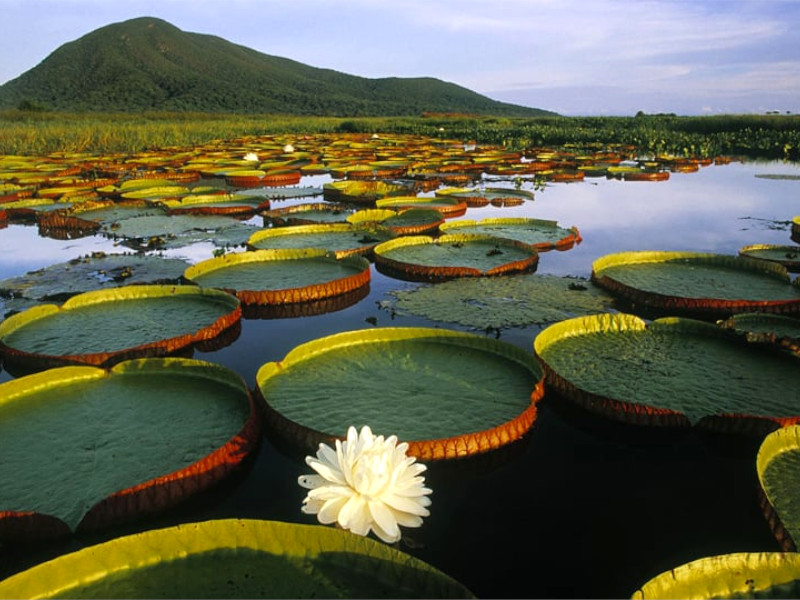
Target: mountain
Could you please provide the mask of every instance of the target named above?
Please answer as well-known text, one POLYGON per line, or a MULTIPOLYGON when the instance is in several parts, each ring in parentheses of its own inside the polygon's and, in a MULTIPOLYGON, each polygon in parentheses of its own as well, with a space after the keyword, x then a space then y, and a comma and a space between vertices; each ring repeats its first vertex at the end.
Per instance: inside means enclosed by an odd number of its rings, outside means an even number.
POLYGON ((275 113, 304 115, 377 116, 419 115, 424 112, 449 112, 504 116, 538 116, 555 114, 548 111, 499 102, 457 85, 432 78, 366 78, 314 67, 285 58, 264 54, 211 35, 185 32, 161 19, 143 17, 105 26, 61 46, 35 67, 0 87, 0 108, 36 106, 65 111, 139 111, 146 110, 275 113))

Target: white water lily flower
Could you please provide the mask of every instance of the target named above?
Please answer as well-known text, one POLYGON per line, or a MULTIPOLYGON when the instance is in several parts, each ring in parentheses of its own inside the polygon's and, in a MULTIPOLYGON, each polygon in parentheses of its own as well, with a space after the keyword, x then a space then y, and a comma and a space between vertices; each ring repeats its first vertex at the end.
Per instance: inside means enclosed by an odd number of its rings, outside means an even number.
POLYGON ((336 440, 334 449, 325 444, 320 443, 316 456, 306 456, 306 463, 318 473, 299 477, 298 483, 309 491, 303 502, 302 511, 307 514, 316 514, 320 524, 336 523, 343 528, 357 534, 367 536, 371 530, 383 541, 391 544, 401 538, 399 526, 418 527, 422 524, 422 517, 429 516, 430 490, 424 486, 424 477, 419 474, 426 470, 426 465, 417 463, 415 458, 406 456, 408 443, 397 444, 397 437, 374 436, 369 426, 364 426, 359 434, 353 426, 348 429, 346 441, 336 440))
POLYGON ((244 155, 244 159, 245 161, 254 162, 259 162, 260 159, 259 159, 258 155, 254 152, 249 152, 244 155))

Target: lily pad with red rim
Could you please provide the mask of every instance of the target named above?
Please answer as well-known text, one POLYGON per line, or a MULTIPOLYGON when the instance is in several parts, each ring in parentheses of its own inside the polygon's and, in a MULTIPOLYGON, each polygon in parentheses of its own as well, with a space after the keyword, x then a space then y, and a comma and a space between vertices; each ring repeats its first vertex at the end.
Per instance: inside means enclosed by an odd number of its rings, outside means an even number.
POLYGON ((678 316, 705 316, 711 318, 720 318, 743 312, 769 312, 779 314, 800 314, 800 284, 791 281, 784 266, 765 261, 719 254, 687 252, 641 251, 606 255, 595 260, 592 266, 592 281, 632 304, 678 316))
POLYGON ((480 234, 513 239, 531 245, 539 251, 545 251, 553 249, 563 250, 571 248, 582 240, 577 227, 566 228, 560 227, 556 221, 527 218, 488 218, 480 221, 470 220, 460 220, 446 223, 439 228, 443 233, 480 234))
POLYGON ((376 268, 385 274, 402 279, 421 281, 436 281, 462 277, 489 276, 534 271, 538 263, 538 252, 532 246, 513 240, 484 235, 470 235, 448 234, 435 238, 428 236, 406 236, 378 244, 374 250, 376 268))
POLYGON ((258 230, 249 237, 247 244, 250 249, 292 249, 311 248, 322 249, 333 253, 340 258, 345 256, 370 254, 375 246, 382 242, 394 238, 395 234, 385 227, 370 225, 355 225, 348 223, 329 223, 314 225, 298 225, 258 230))
POLYGON ((630 314, 599 314, 565 320, 547 327, 534 339, 534 349, 545 371, 548 383, 566 398, 591 411, 619 421, 641 425, 686 427, 692 425, 709 429, 762 435, 776 428, 800 421, 800 409, 796 392, 800 387, 800 357, 787 352, 748 343, 739 336, 709 323, 692 319, 664 318, 649 323, 630 314))
POLYGON ((227 332, 240 325, 241 305, 236 297, 222 291, 190 285, 133 285, 82 293, 72 297, 61 305, 47 304, 32 307, 7 319, 0 324, 0 345, 7 368, 22 371, 74 364, 106 366, 131 358, 173 355, 177 353, 191 351, 194 347, 211 348, 227 332))
POLYGON ((228 254, 198 263, 187 268, 184 274, 185 279, 204 287, 217 288, 236 295, 245 306, 280 305, 313 302, 350 293, 369 285, 370 278, 370 262, 363 257, 355 255, 337 259, 333 254, 321 249, 290 249, 286 250, 262 250, 228 254))
POLYGON ((259 415, 244 382, 238 374, 216 364, 189 359, 169 358, 125 361, 109 370, 86 366, 55 368, 0 384, 0 446, 3 487, 0 491, 0 539, 6 541, 65 535, 78 531, 91 531, 161 511, 220 481, 242 463, 258 445, 260 433, 259 415))
POLYGON ((409 454, 424 460, 460 457, 493 450, 519 439, 531 428, 536 417, 536 405, 544 392, 542 371, 533 357, 515 346, 474 334, 430 328, 378 328, 340 333, 297 346, 283 360, 264 364, 257 373, 255 388, 263 401, 269 430, 281 439, 308 449, 343 435, 349 426, 369 425, 375 433, 396 434, 399 440, 409 442, 409 454))
POLYGON ((800 271, 800 246, 794 246, 771 244, 750 244, 739 249, 739 255, 751 258, 775 262, 785 267, 788 271, 795 272, 800 271))

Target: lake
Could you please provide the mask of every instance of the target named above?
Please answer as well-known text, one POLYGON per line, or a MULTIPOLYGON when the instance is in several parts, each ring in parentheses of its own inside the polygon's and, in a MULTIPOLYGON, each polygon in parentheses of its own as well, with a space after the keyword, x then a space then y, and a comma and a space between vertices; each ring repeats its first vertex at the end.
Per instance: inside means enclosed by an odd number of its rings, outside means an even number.
MULTIPOLYGON (((759 507, 755 457, 758 441, 692 431, 655 433, 607 422, 573 409, 554 393, 546 394, 531 432, 522 440, 498 452, 462 461, 428 465, 427 486, 433 488, 431 514, 419 529, 408 530, 398 548, 424 560, 460 581, 480 597, 603 598, 627 597, 652 576, 691 560, 716 554, 780 550, 759 507)), ((733 254, 746 244, 790 244, 790 222, 800 211, 800 166, 791 163, 745 161, 702 167, 695 173, 672 173, 666 182, 628 182, 600 177, 573 183, 549 183, 521 206, 469 208, 462 218, 527 217, 557 221, 561 227, 578 227, 583 241, 569 250, 542 252, 536 273, 589 278, 593 260, 605 254, 631 250, 679 250, 733 254)), ((305 491, 297 485, 297 476, 310 472, 299 453, 265 439, 257 456, 241 475, 157 518, 93 536, 36 547, 2 549, 2 575, 87 544, 137 530, 211 518, 241 517, 311 523, 316 519, 299 512, 305 491)), ((390 313, 379 305, 391 292, 425 285, 389 278, 373 267, 369 295, 346 309, 314 316, 282 319, 245 319, 236 342, 215 352, 195 352, 195 358, 217 362, 238 372, 252 388, 260 365, 282 359, 295 345, 337 332, 383 326, 463 327, 390 313)), ((111 241, 98 236, 64 241, 38 237, 36 226, 11 225, 0 231, 0 278, 7 278, 95 251, 120 252, 111 241)), ((500 330, 498 338, 530 352, 541 326, 500 330)), ((165 253, 195 261, 211 257, 210 244, 165 253)), ((330 176, 305 176, 300 185, 322 186, 330 176)), ((511 182, 485 177, 485 186, 511 186, 511 182)), ((273 202, 273 208, 320 199, 273 202)), ((789 390, 799 402, 800 390, 789 390)), ((11 378, 3 371, 0 382, 11 378)), ((528 181, 522 189, 534 190, 528 181)))

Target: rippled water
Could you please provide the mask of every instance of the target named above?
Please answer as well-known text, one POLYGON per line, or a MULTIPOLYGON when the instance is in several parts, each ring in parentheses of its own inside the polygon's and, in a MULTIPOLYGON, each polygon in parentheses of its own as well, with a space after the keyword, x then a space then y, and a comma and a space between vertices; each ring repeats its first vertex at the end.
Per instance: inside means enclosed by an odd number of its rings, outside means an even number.
MULTIPOLYGON (((545 397, 530 436, 507 450, 464 463, 430 465, 427 483, 433 489, 431 515, 419 530, 411 530, 400 547, 458 579, 481 597, 626 597, 652 576, 690 560, 716 554, 745 551, 775 551, 779 549, 758 506, 755 454, 757 443, 692 432, 670 435, 645 434, 578 413, 550 394, 545 397)), ((798 164, 749 162, 704 167, 695 173, 675 173, 665 182, 630 182, 590 178, 578 183, 553 183, 522 206, 470 208, 463 219, 518 216, 557 221, 561 227, 577 226, 584 241, 570 250, 541 253, 537 273, 589 277, 593 260, 607 253, 631 250, 681 250, 733 254, 748 244, 790 244, 790 221, 800 210, 800 180, 755 177, 766 174, 800 175, 798 164)), ((246 474, 162 517, 94 538, 66 542, 23 552, 3 551, 7 572, 84 544, 141 528, 219 517, 247 517, 311 523, 314 519, 299 512, 304 492, 295 481, 308 470, 300 455, 266 440, 246 474)), ((373 269, 369 296, 346 309, 309 318, 245 320, 238 340, 214 353, 196 353, 194 357, 218 362, 239 372, 251 388, 262 363, 278 360, 299 343, 342 331, 383 326, 436 325, 421 318, 394 316, 377 306, 392 291, 421 285, 388 278, 373 269)), ((12 226, 0 231, 0 279, 99 250, 116 251, 111 242, 97 237, 64 242, 38 237, 35 227, 12 226)), ((501 331, 500 339, 530 351, 539 326, 501 331)), ((168 252, 195 261, 211 257, 210 244, 168 252)), ((326 177, 306 178, 300 185, 322 185, 326 177)), ((486 186, 504 185, 491 179, 486 186)), ((290 203, 273 202, 273 209, 290 203)))

